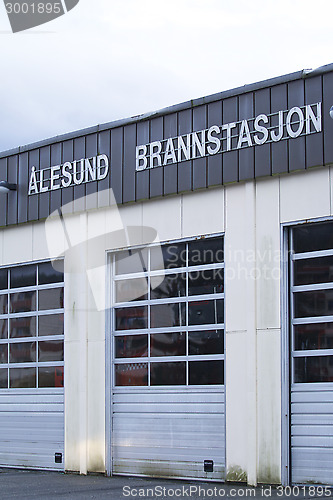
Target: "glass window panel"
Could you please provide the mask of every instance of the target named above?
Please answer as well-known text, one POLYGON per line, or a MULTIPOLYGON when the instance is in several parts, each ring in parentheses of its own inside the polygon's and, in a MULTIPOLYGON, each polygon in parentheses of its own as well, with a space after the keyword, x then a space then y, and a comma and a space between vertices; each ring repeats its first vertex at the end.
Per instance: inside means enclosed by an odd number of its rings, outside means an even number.
POLYGON ((212 324, 223 324, 224 320, 224 302, 221 298, 220 300, 200 301, 193 302, 189 302, 188 308, 189 320, 189 325, 212 324))
POLYGON ((213 330, 211 331, 207 331, 189 332, 188 336, 189 338, 189 354, 192 355, 222 354, 224 353, 224 330, 213 330))
POLYGON ((150 368, 150 381, 152 386, 169 385, 186 385, 186 362, 168 362, 162 363, 151 363, 150 368))
POLYGON ((166 269, 170 269, 182 267, 186 266, 186 243, 173 243, 175 244, 163 245, 160 247, 151 247, 151 270, 166 269), (162 256, 160 255, 162 250, 162 256))
POLYGON ((4 290, 8 288, 8 270, 6 269, 0 269, 0 290, 4 290))
POLYGON ((216 263, 222 263, 224 259, 223 248, 223 240, 220 236, 219 238, 210 238, 197 240, 189 242, 188 246, 189 256, 189 266, 209 264, 216 263))
POLYGON ((224 384, 224 362, 217 360, 213 360, 209 361, 193 361, 189 362, 189 385, 201 385, 220 384, 224 384))
POLYGON ((184 303, 173 303, 171 304, 162 304, 151 306, 151 328, 169 327, 184 326, 185 324, 186 316, 185 311, 186 311, 184 303))
POLYGON ((206 270, 189 273, 189 285, 188 292, 190 296, 193 295, 211 294, 218 293, 223 293, 224 289, 224 269, 216 269, 212 270, 206 270))
POLYGON ((36 309, 36 291, 31 291, 27 292, 19 292, 10 294, 10 312, 15 313, 35 311, 36 309))
POLYGON ((128 363, 126 364, 120 364, 115 366, 115 380, 116 386, 148 386, 148 363, 128 363))
POLYGON ((64 314, 54 314, 52 315, 45 315, 39 316, 38 325, 38 336, 63 335, 64 333, 64 314))
POLYGON ((147 306, 142 306, 140 307, 118 308, 115 310, 116 324, 116 330, 146 329, 148 325, 148 310, 147 306))
POLYGON ((0 339, 7 339, 8 337, 8 320, 6 319, 1 319, 0 322, 0 339))
POLYGON ((305 285, 309 284, 318 283, 333 282, 333 256, 329 256, 327 257, 307 259, 298 260, 294 261, 294 285, 305 285))
POLYGON ((10 388, 36 388, 36 368, 9 368, 9 384, 10 388))
POLYGON ((115 271, 116 275, 135 273, 139 273, 146 272, 148 267, 148 248, 141 248, 143 249, 131 250, 127 250, 115 253, 115 271))
POLYGON ((3 389, 7 389, 8 387, 8 372, 7 368, 3 369, 0 369, 0 388, 3 389))
POLYGON ((313 324, 303 324, 294 326, 295 342, 295 350, 308 350, 329 349, 333 349, 333 323, 317 323, 313 324))
POLYGON ((40 388, 49 387, 56 388, 60 388, 64 387, 64 366, 53 366, 51 367, 44 367, 38 368, 38 385, 40 388))
POLYGON ((0 344, 0 362, 1 364, 8 363, 8 344, 0 344))
POLYGON ((294 358, 295 379, 295 383, 327 382, 333 382, 333 356, 314 356, 312 357, 308 357, 294 358))
POLYGON ((31 337, 36 337, 36 316, 32 317, 10 318, 10 338, 31 337))
POLYGON ((38 265, 38 281, 40 285, 62 282, 64 281, 64 274, 63 269, 64 265, 63 260, 58 260, 53 263, 49 262, 42 263, 38 265))
POLYGON ((186 273, 181 273, 179 274, 175 274, 163 276, 155 276, 151 277, 151 299, 159 299, 173 297, 180 297, 185 296, 186 292, 186 273))
POLYGON ((9 344, 9 359, 10 363, 15 363, 36 362, 36 342, 23 342, 21 343, 9 344))
POLYGON ((64 292, 64 288, 53 288, 55 289, 39 290, 39 310, 60 309, 64 307, 63 298, 64 292))
POLYGON ((144 278, 139 278, 124 280, 116 281, 115 286, 116 302, 127 302, 135 300, 146 300, 148 297, 148 278, 142 277, 144 278))
POLYGON ((0 314, 6 314, 8 311, 8 296, 7 294, 5 295, 0 295, 0 314))
POLYGON ((64 342, 61 340, 56 340, 52 341, 38 341, 38 362, 57 361, 64 361, 64 342))
POLYGON ((293 233, 294 245, 294 249, 296 253, 333 249, 333 224, 328 223, 324 224, 315 224, 304 224, 294 228, 293 233))
POLYGON ((14 267, 10 269, 10 284, 11 288, 15 288, 31 286, 36 286, 36 265, 27 265, 29 266, 14 267))
POLYGON ((115 337, 115 348, 116 358, 144 357, 148 356, 148 335, 128 335, 124 336, 119 336, 115 337))
POLYGON ((157 356, 169 356, 186 355, 186 333, 184 332, 166 333, 152 334, 150 340, 150 353, 152 357, 157 356))
POLYGON ((318 291, 298 292, 294 294, 294 302, 295 316, 296 318, 305 317, 332 315, 333 313, 333 290, 322 290, 318 291))

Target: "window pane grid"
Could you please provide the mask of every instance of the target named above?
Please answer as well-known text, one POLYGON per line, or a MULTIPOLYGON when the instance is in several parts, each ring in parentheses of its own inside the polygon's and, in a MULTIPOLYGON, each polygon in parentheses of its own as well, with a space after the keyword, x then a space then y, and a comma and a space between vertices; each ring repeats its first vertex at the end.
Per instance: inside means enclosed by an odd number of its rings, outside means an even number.
POLYGON ((33 388, 42 387, 63 387, 64 358, 63 353, 64 339, 63 322, 64 306, 63 302, 64 288, 63 274, 54 270, 50 261, 36 264, 22 265, 0 270, 0 274, 5 271, 8 279, 7 288, 0 291, 0 302, 2 296, 7 298, 8 306, 6 313, 0 315, 0 327, 6 325, 7 332, 5 336, 0 334, 0 389, 7 389, 33 388), (39 333, 39 318, 45 318, 45 322, 57 327, 39 333), (1 354, 4 350, 7 346, 7 362, 3 364, 4 358, 1 354), (12 283, 13 288, 9 288, 12 283))
POLYGON ((170 264, 170 268, 162 269, 156 265, 155 256, 153 265, 151 249, 146 250, 147 272, 135 272, 127 273, 124 264, 122 268, 123 274, 116 274, 117 253, 112 256, 112 267, 113 277, 111 290, 113 309, 112 321, 113 329, 114 375, 116 386, 129 386, 198 385, 224 383, 223 365, 224 361, 224 261, 214 262, 214 252, 219 251, 219 259, 223 253, 223 238, 212 238, 210 245, 210 238, 188 242, 162 245, 163 256, 169 256, 166 265, 170 264), (146 291, 142 280, 142 290, 138 289, 137 294, 145 291, 147 296, 145 300, 134 298, 128 301, 117 302, 117 292, 120 286, 132 293, 130 284, 133 279, 133 289, 140 284, 139 278, 146 278, 148 287, 146 291), (191 332, 196 332, 197 338, 196 351, 190 353, 191 332), (172 261, 183 262, 183 267, 173 267, 172 261), (125 341, 127 335, 131 347, 120 347, 125 341), (125 357, 125 353, 130 354, 132 349, 134 356, 125 357), (181 249, 181 255, 176 255, 176 248, 181 249), (209 263, 205 263, 205 255, 208 255, 209 263), (206 373, 210 366, 212 374, 206 373), (218 354, 213 350, 218 348, 218 354))

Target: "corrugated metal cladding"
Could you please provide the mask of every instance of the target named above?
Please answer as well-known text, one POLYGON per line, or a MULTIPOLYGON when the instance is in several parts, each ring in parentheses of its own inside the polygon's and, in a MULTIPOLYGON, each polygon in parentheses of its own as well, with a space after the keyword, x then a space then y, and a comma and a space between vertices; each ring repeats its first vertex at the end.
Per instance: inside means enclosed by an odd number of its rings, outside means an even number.
POLYGON ((127 391, 118 388, 114 390, 113 399, 112 452, 114 474, 156 476, 225 480, 225 405, 224 388, 206 388, 191 391, 174 389, 152 391, 148 389, 127 391), (208 459, 214 462, 213 472, 205 472, 203 464, 208 459))
POLYGON ((15 395, 11 390, 6 394, 2 391, 0 403, 0 462, 2 467, 21 467, 60 470, 64 470, 64 389, 40 390, 15 390, 15 395), (61 454, 61 462, 57 463, 54 458, 56 453, 61 454))
MULTIPOLYGON (((131 202, 265 176, 287 173, 333 162, 333 123, 328 114, 333 101, 333 72, 330 66, 322 71, 315 71, 314 75, 299 73, 223 93, 165 110, 150 116, 98 127, 45 142, 40 145, 27 146, 0 158, 0 178, 19 185, 18 193, 11 193, 11 197, 0 197, 0 226, 43 219, 60 206, 94 192, 99 192, 111 187, 119 204, 131 202), (262 113, 268 114, 322 101, 323 117, 323 132, 259 146, 250 147, 211 156, 136 172, 136 146, 208 128, 213 125, 218 125, 255 117, 262 113), (28 179, 32 166, 43 168, 94 156, 98 154, 107 154, 111 160, 111 170, 107 178, 103 180, 28 197, 28 179)), ((100 200, 97 195, 94 204, 97 209, 100 200)))

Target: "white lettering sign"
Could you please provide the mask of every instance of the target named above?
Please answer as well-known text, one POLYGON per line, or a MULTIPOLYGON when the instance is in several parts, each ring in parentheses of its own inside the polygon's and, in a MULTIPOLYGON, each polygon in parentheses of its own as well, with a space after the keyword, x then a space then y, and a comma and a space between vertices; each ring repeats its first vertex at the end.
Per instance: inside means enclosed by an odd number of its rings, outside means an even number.
POLYGON ((109 172, 109 160, 107 156, 103 154, 95 157, 78 160, 71 162, 66 162, 62 165, 53 166, 38 170, 32 166, 30 177, 28 194, 32 195, 55 190, 105 179, 109 172))
POLYGON ((294 107, 289 110, 283 110, 270 114, 259 114, 257 117, 220 125, 213 125, 208 129, 193 132, 176 137, 153 142, 149 144, 140 145, 136 146, 136 171, 172 164, 225 152, 242 149, 267 143, 278 142, 285 139, 293 139, 303 135, 321 132, 322 128, 322 102, 299 107, 294 107))

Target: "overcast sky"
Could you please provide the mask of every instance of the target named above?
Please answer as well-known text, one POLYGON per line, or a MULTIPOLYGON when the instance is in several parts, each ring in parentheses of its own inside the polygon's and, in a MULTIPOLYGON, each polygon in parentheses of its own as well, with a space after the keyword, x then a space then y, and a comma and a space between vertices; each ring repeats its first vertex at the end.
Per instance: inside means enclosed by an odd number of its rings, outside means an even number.
POLYGON ((38 28, 12 35, 4 4, 0 2, 1 81, 0 104, 0 151, 79 129, 163 108, 170 105, 299 70, 318 67, 333 62, 333 0, 327 0, 181 0, 80 0, 79 4, 68 14, 38 28))

